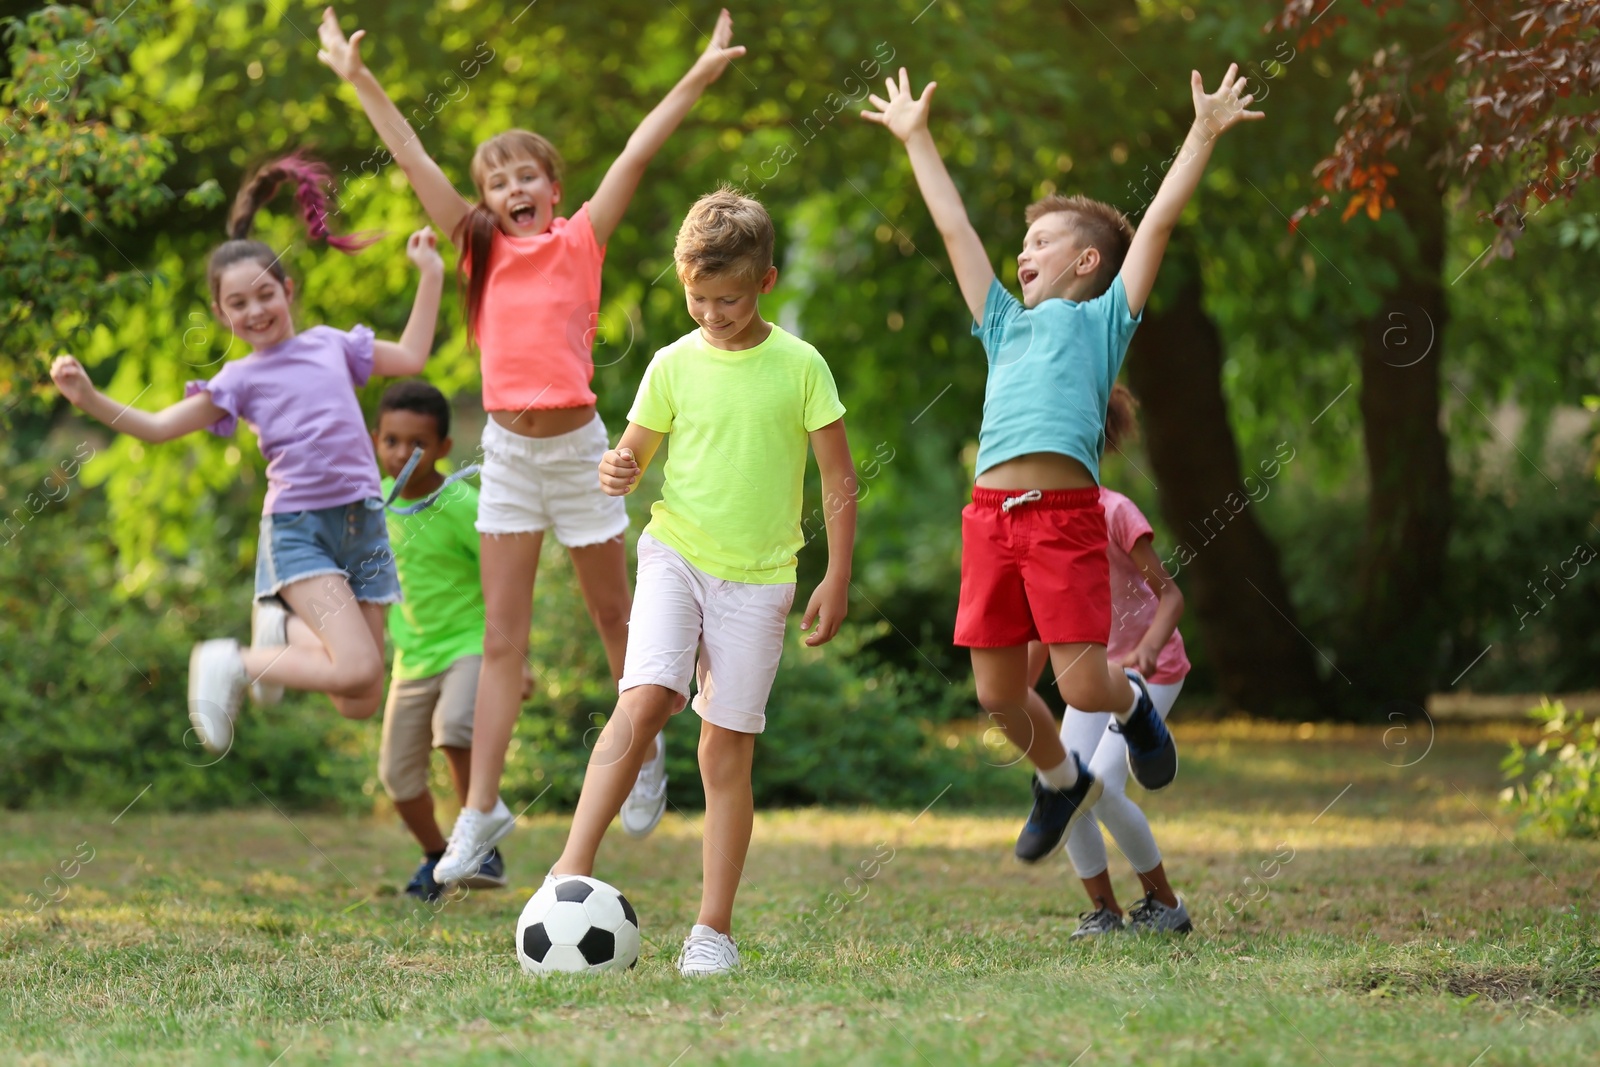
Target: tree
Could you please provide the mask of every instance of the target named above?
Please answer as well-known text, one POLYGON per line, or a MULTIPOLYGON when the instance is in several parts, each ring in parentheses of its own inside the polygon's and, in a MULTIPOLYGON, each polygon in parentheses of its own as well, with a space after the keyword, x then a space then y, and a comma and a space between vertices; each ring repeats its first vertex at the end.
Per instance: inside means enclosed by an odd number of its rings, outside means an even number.
MULTIPOLYGON (((1335 116, 1339 132, 1332 151, 1312 169, 1325 193, 1295 213, 1291 229, 1344 193, 1343 221, 1362 214, 1374 222, 1390 209, 1403 219, 1405 243, 1398 258, 1399 277, 1366 328, 1361 357, 1361 404, 1370 492, 1364 557, 1359 578, 1357 672, 1369 693, 1400 683, 1402 698, 1419 702, 1430 689, 1439 663, 1443 597, 1440 590, 1450 531, 1450 478, 1439 401, 1447 307, 1444 267, 1447 223, 1444 199, 1453 184, 1465 201, 1492 184, 1502 188, 1485 215, 1498 229, 1485 249, 1508 259, 1528 219, 1527 201, 1567 197, 1597 170, 1594 148, 1577 139, 1600 128, 1600 5, 1560 2, 1466 2, 1450 22, 1402 0, 1364 0, 1387 24, 1384 43, 1350 74, 1351 99, 1335 116)), ((1344 12, 1326 20, 1332 0, 1288 0, 1273 26, 1301 32, 1300 47, 1315 47, 1333 38, 1349 22, 1344 12)))

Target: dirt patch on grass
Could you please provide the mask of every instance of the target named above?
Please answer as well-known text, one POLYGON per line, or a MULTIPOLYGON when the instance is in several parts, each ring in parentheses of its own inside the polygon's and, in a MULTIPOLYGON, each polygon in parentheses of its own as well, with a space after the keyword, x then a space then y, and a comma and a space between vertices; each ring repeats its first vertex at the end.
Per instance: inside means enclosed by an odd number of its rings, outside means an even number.
POLYGON ((1414 968, 1399 966, 1370 967, 1350 976, 1344 987, 1378 998, 1448 993, 1461 998, 1476 997, 1501 1004, 1535 1001, 1574 1007, 1591 1007, 1600 1003, 1600 969, 1550 969, 1532 965, 1482 965, 1457 964, 1414 968))

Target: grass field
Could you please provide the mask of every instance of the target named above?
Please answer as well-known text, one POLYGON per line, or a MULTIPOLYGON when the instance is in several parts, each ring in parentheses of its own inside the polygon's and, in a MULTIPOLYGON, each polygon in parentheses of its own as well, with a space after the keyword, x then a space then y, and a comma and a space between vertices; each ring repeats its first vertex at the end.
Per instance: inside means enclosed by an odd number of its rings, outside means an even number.
MULTIPOLYGON (((712 1063, 923 1064, 1434 1064, 1593 1063, 1600 1047, 1600 946, 1594 894, 1600 844, 1518 839, 1494 801, 1506 731, 1481 727, 1428 738, 1354 729, 1180 726, 1184 765, 1176 786, 1146 803, 1175 883, 1188 898, 1198 931, 1187 939, 1067 943, 1083 895, 1063 856, 1024 870, 1009 857, 1027 795, 1021 771, 993 771, 1000 809, 951 811, 934 795, 923 812, 790 811, 760 815, 735 930, 747 965, 735 979, 689 984, 672 967, 698 898, 698 821, 671 814, 650 840, 608 839, 598 874, 625 889, 639 911, 646 944, 636 972, 597 979, 531 980, 518 970, 512 947, 515 918, 560 845, 566 821, 533 808, 507 844, 512 890, 473 893, 436 911, 395 893, 415 861, 398 822, 277 812, 264 797, 259 810, 196 816, 143 813, 4 813, 3 875, 13 904, 0 955, 0 1049, 7 1063, 180 1064, 426 1063, 691 1065, 712 1063)), ((1114 864, 1120 891, 1132 892, 1125 864, 1114 864)))

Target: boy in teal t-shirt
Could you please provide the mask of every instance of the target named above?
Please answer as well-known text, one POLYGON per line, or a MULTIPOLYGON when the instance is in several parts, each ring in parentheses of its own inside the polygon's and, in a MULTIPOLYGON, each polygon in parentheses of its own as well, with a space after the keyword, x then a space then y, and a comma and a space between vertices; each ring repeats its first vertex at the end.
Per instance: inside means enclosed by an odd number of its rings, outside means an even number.
MULTIPOLYGON (((480 538, 475 528, 478 491, 465 481, 447 481, 436 464, 451 451, 449 402, 436 388, 420 380, 404 380, 390 387, 381 399, 374 443, 382 472, 384 498, 417 447, 424 453, 399 495, 396 508, 425 504, 412 514, 386 513, 389 536, 404 600, 389 611, 388 630, 396 650, 383 723, 378 778, 425 855, 405 892, 432 901, 445 891, 432 874, 447 844, 435 819, 433 797, 428 787, 430 750, 444 752, 459 802, 466 803, 474 709, 482 656, 485 618, 479 566, 480 538)), ((505 886, 504 862, 495 849, 466 885, 475 889, 505 886)))
POLYGON ((832 639, 846 612, 855 524, 855 475, 837 391, 827 365, 814 348, 760 316, 758 301, 775 283, 773 223, 761 204, 725 189, 699 199, 679 231, 674 258, 697 330, 657 353, 647 369, 620 443, 600 461, 600 485, 609 495, 626 495, 671 433, 663 492, 639 541, 637 579, 618 705, 594 749, 565 849, 550 875, 591 875, 600 843, 668 719, 684 707, 695 679, 694 709, 702 720, 698 754, 706 798, 702 906, 677 963, 684 976, 716 975, 736 969, 740 958, 731 936, 732 907, 750 841, 753 816, 751 769, 756 736, 762 731, 794 593, 796 552, 802 547, 802 492, 808 444, 816 454, 825 499, 829 565, 801 620, 811 647, 832 639))

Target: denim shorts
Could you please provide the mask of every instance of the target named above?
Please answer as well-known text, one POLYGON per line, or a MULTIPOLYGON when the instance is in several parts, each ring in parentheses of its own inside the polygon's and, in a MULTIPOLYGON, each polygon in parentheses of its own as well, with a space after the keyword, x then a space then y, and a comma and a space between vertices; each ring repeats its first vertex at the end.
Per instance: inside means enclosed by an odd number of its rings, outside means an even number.
POLYGON ((358 501, 344 505, 319 509, 262 515, 256 576, 256 599, 274 596, 286 585, 319 576, 337 574, 347 578, 356 601, 381 604, 400 603, 402 596, 383 511, 358 501))

